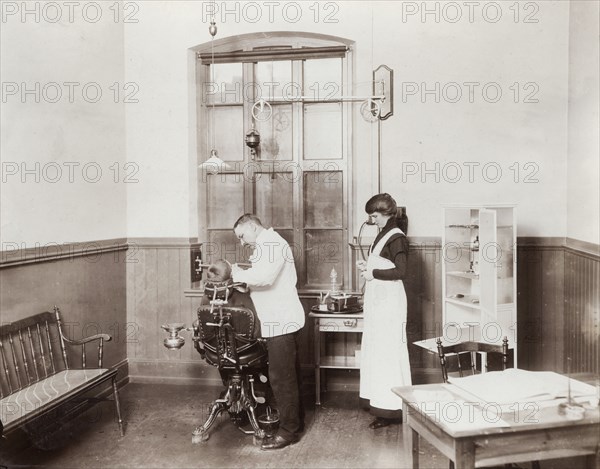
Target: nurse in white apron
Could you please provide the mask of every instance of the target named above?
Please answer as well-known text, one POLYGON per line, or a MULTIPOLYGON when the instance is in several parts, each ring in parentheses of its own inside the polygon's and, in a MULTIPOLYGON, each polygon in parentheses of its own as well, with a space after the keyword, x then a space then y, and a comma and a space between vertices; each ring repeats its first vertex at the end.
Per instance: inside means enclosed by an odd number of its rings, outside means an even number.
POLYGON ((378 194, 367 202, 365 209, 372 220, 381 230, 371 246, 368 261, 358 261, 357 266, 366 282, 364 298, 364 327, 361 349, 360 392, 361 406, 368 409, 377 418, 368 426, 373 429, 384 427, 394 423, 402 423, 402 400, 390 390, 396 386, 407 386, 412 384, 406 335, 407 303, 403 280, 406 276, 408 249, 408 241, 405 235, 397 225, 395 200, 388 194, 378 194))

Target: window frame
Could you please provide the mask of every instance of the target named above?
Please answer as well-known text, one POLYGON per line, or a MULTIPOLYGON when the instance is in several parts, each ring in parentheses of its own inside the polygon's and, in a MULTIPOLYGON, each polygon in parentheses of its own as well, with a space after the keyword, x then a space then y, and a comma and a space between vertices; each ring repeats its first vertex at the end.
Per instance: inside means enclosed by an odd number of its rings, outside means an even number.
MULTIPOLYGON (((208 109, 212 106, 204 101, 203 89, 210 80, 210 64, 242 63, 243 84, 247 83, 248 77, 255 81, 254 66, 257 61, 287 60, 292 63, 292 80, 303 82, 303 61, 337 57, 341 59, 343 89, 352 90, 353 79, 352 41, 337 37, 307 33, 263 33, 235 36, 204 44, 194 48, 196 63, 195 72, 196 80, 197 150, 197 163, 206 161, 209 136, 208 109)), ((292 115, 299 130, 293 137, 293 153, 292 160, 296 165, 301 178, 293 183, 293 237, 299 248, 301 258, 295 255, 298 278, 298 288, 302 293, 329 289, 329 282, 308 285, 308 270, 306 256, 306 232, 312 228, 305 226, 304 213, 304 179, 314 172, 315 167, 322 172, 328 168, 339 167, 342 177, 342 227, 333 229, 341 230, 342 238, 340 247, 343 270, 338 272, 338 282, 341 288, 348 291, 352 286, 349 240, 354 202, 354 188, 352 183, 353 165, 352 117, 353 103, 339 99, 342 110, 342 158, 304 160, 304 102, 292 102, 292 115)), ((197 190, 197 215, 199 241, 209 242, 211 229, 208 225, 208 184, 202 180, 207 178, 202 170, 197 170, 196 186, 197 190)), ((244 157, 241 164, 242 172, 236 168, 222 173, 237 175, 244 179, 243 166, 250 163, 265 172, 273 165, 266 160, 260 161, 252 160, 249 148, 244 145, 244 157)), ((254 197, 255 182, 243 181, 244 212, 253 212, 257 209, 254 197)), ((252 125, 251 108, 253 103, 242 95, 244 132, 248 131, 252 125)), ((243 254, 236 250, 236 261, 243 254)), ((219 174, 211 177, 223 177, 219 174)), ((283 228, 274 227, 277 231, 283 228)))

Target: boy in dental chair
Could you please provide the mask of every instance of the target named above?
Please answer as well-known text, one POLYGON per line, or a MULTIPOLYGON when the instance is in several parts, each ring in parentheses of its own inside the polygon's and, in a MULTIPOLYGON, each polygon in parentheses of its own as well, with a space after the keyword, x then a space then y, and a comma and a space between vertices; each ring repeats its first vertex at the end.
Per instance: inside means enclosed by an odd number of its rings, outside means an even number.
POLYGON ((213 299, 227 300, 227 306, 240 307, 244 307, 250 310, 254 317, 255 324, 253 338, 260 338, 260 322, 256 313, 255 307, 248 291, 241 285, 234 285, 231 276, 231 266, 225 259, 220 259, 215 261, 208 267, 206 283, 204 294, 200 305, 209 305, 213 299))
MULTIPOLYGON (((223 409, 228 411, 231 419, 239 428, 251 423, 256 432, 257 427, 256 418, 251 422, 247 413, 250 409, 252 416, 258 416, 264 411, 264 407, 271 399, 272 395, 268 381, 267 355, 264 343, 260 339, 260 324, 252 299, 244 284, 234 284, 231 275, 231 266, 226 260, 220 259, 208 266, 203 298, 198 313, 198 321, 194 322, 195 335, 203 338, 194 341, 195 348, 208 363, 218 367, 221 378, 227 389, 222 391, 220 397, 211 408, 211 414, 218 416, 223 409), (217 334, 220 310, 226 315, 225 327, 238 323, 233 328, 241 335, 234 340, 240 347, 232 357, 228 345, 223 345, 222 338, 217 334), (232 308, 243 308, 250 312, 252 316, 233 312, 232 308), (245 377, 247 372, 252 378, 249 389, 243 387, 249 384, 245 377), (202 324, 210 327, 202 332, 202 324), (222 359, 228 355, 232 363, 222 359), (256 401, 247 396, 249 391, 256 401), (222 347, 227 349, 223 356, 222 347)), ((206 435, 214 420, 210 415, 205 423, 194 431, 194 436, 206 435)))

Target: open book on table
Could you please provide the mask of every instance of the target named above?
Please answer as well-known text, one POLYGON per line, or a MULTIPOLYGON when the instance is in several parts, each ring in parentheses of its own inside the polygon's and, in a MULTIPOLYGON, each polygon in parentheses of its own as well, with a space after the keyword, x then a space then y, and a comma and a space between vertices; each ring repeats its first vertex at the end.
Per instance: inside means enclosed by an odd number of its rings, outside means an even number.
MULTIPOLYGON (((513 368, 502 371, 495 371, 459 378, 450 377, 448 381, 453 385, 480 399, 484 402, 502 405, 528 401, 542 401, 568 397, 569 387, 569 378, 554 372, 536 372, 513 368)), ((595 396, 596 392, 595 387, 571 378, 570 383, 571 398, 575 399, 590 396, 595 396)))

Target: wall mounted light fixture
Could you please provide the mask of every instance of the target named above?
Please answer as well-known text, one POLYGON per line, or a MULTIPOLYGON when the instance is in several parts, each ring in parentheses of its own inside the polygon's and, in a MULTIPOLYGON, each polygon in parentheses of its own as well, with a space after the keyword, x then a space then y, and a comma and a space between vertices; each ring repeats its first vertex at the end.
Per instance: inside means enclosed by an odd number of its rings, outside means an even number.
POLYGON ((251 149, 251 156, 253 160, 256 158, 257 154, 256 150, 260 144, 260 133, 255 129, 253 124, 251 130, 246 133, 245 138, 245 142, 247 146, 251 149))

